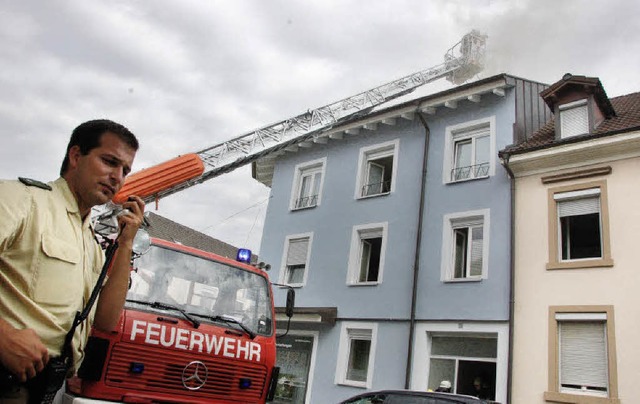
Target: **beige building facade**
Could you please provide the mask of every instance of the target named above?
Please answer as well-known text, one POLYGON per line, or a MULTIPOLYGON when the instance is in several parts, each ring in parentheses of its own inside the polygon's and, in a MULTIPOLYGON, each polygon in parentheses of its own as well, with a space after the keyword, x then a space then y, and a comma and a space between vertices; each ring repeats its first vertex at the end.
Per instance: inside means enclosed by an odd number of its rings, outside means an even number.
POLYGON ((554 112, 554 121, 542 129, 524 144, 501 151, 502 162, 515 180, 514 225, 515 229, 513 283, 514 291, 513 318, 511 403, 634 403, 640 400, 640 234, 640 94, 632 94, 609 100, 598 79, 569 75, 540 94, 554 112))

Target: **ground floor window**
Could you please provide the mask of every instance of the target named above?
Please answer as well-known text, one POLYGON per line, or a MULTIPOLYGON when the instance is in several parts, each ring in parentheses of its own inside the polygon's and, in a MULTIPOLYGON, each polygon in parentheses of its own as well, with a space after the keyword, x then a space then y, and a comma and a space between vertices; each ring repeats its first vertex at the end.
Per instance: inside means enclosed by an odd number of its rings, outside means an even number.
POLYGON ((470 395, 485 399, 495 400, 496 380, 497 345, 497 334, 461 336, 457 335, 434 333, 429 333, 430 345, 431 345, 428 384, 428 389, 437 390, 446 385, 450 384, 452 393, 470 395))
POLYGON ((278 379, 275 397, 273 403, 278 404, 303 404, 305 400, 309 378, 309 374, 314 342, 314 336, 308 336, 292 335, 291 334, 278 338, 277 349, 277 355, 276 366, 280 367, 280 373, 278 379))

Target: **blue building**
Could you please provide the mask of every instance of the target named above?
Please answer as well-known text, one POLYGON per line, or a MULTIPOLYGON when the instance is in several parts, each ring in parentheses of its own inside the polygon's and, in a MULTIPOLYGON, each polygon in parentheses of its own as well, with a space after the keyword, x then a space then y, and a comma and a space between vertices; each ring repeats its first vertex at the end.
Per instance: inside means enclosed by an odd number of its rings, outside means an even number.
MULTIPOLYGON (((436 389, 442 380, 449 380, 455 393, 474 394, 474 380, 491 399, 506 403, 509 373, 511 270, 511 189, 507 173, 499 164, 498 151, 521 141, 550 119, 550 111, 538 95, 547 85, 501 74, 372 112, 336 127, 313 140, 267 156, 253 165, 253 177, 271 188, 260 254, 261 260, 271 264, 271 280, 296 288, 296 313, 288 326, 284 316, 277 322, 281 333, 289 326, 289 333, 279 340, 278 362, 282 370, 276 403, 332 403, 368 389, 395 388, 436 389)), ((284 301, 285 288, 276 288, 275 301, 284 301)))

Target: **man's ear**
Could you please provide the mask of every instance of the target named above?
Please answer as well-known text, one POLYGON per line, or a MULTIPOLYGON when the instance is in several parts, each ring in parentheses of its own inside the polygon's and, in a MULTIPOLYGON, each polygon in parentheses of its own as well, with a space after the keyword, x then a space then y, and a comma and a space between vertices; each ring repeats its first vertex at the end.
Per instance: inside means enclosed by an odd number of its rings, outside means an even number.
POLYGON ((69 149, 68 153, 69 163, 68 168, 76 168, 78 164, 79 159, 82 155, 80 148, 78 145, 74 145, 69 149))

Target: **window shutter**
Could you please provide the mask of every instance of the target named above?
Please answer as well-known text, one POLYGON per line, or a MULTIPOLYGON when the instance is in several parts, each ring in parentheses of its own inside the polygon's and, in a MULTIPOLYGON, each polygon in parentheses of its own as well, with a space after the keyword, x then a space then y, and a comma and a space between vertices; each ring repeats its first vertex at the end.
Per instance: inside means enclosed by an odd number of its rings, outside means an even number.
POLYGON ((579 388, 583 386, 589 389, 595 389, 599 391, 607 391, 608 381, 608 374, 607 370, 608 364, 606 348, 606 327, 604 322, 584 321, 560 321, 558 325, 559 329, 560 361, 560 382, 563 387, 579 388))
POLYGON ((591 197, 587 198, 583 198, 571 200, 561 201, 558 202, 558 216, 561 217, 583 215, 596 213, 600 213, 600 201, 599 197, 591 197))
POLYGON ((588 120, 587 105, 580 106, 565 110, 560 112, 561 120, 561 138, 564 138, 579 135, 589 133, 588 120))
POLYGON ((302 265, 306 264, 307 254, 309 239, 300 239, 290 240, 289 244, 287 260, 287 265, 302 265))

